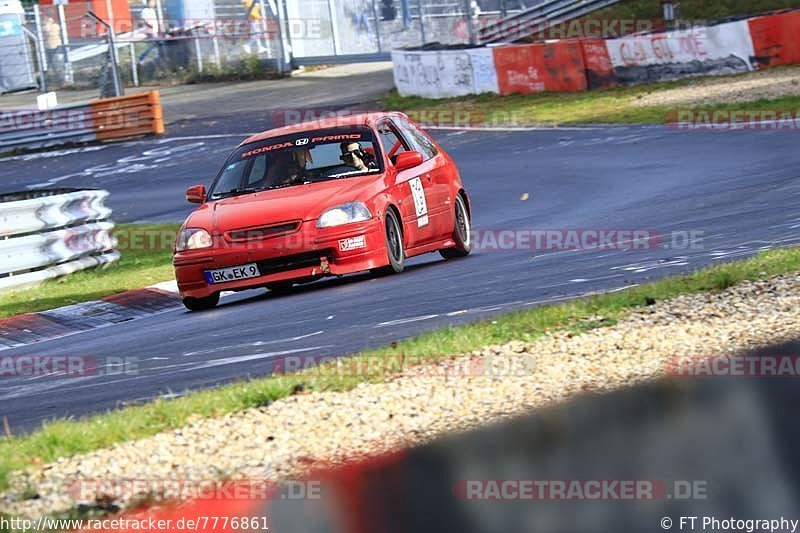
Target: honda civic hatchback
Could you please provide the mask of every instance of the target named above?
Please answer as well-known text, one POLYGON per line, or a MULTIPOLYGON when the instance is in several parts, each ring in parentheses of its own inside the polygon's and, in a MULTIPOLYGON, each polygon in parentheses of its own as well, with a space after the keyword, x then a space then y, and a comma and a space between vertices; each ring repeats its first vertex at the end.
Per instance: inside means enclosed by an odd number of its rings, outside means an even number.
POLYGON ((434 140, 402 113, 390 112, 365 114, 281 127, 248 138, 229 156, 208 190, 202 184, 187 189, 186 200, 200 205, 185 221, 176 240, 173 261, 179 290, 185 306, 192 311, 216 307, 221 292, 264 287, 273 291, 285 291, 295 284, 368 270, 377 273, 401 273, 407 258, 436 251, 446 258, 458 258, 471 252, 471 205, 454 162, 434 140))

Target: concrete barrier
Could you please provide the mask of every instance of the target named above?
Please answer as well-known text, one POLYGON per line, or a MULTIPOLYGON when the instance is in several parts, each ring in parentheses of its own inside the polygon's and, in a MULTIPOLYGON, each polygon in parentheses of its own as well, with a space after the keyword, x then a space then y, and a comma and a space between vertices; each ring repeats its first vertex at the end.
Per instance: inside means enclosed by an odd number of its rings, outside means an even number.
POLYGON ((582 49, 578 41, 555 41, 555 42, 524 45, 512 45, 493 48, 495 66, 497 70, 499 94, 530 93, 549 91, 582 91, 588 88, 582 49))
POLYGON ((481 49, 396 51, 392 53, 396 86, 401 95, 440 98, 487 92, 506 94, 551 91, 578 91, 622 84, 633 84, 709 75, 733 74, 771 66, 800 62, 800 9, 719 24, 612 39, 567 39, 528 44, 513 44, 481 49))
POLYGON ((402 96, 416 95, 431 98, 443 98, 490 92, 498 93, 496 70, 492 50, 485 48, 424 51, 422 50, 396 50, 392 52, 395 85, 402 96))
POLYGON ((617 81, 621 83, 643 83, 670 80, 693 76, 731 74, 751 70, 756 67, 751 63, 754 53, 747 20, 743 20, 713 26, 605 40, 608 53, 617 81))
POLYGON ((754 58, 759 68, 800 62, 800 11, 791 11, 785 13, 781 13, 752 18, 747 21, 754 50, 754 58))
POLYGON ((611 62, 605 40, 597 38, 580 40, 588 89, 607 87, 617 85, 617 79, 615 73, 613 64, 611 62))
POLYGON ((116 244, 112 234, 114 224, 110 220, 111 210, 103 204, 109 193, 103 190, 55 190, 7 194, 0 197, 0 292, 32 286, 76 271, 108 264, 118 260, 120 255, 114 248, 116 244))

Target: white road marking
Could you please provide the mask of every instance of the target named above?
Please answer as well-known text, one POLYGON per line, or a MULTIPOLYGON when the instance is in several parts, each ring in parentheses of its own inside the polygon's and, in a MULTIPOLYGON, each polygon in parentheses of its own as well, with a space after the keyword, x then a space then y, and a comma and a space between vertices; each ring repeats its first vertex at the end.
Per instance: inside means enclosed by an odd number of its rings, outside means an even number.
POLYGON ((633 283, 635 284, 632 284, 604 291, 603 293, 613 293, 622 291, 627 289, 632 288, 639 286, 639 284, 637 283, 633 283))
MULTIPOLYGON (((291 350, 256 354, 223 359, 218 359, 200 363, 190 363, 175 366, 184 366, 193 365, 189 368, 183 368, 161 373, 160 376, 188 372, 196 370, 237 363, 295 353, 333 347, 333 345, 324 345, 291 350)), ((104 381, 82 385, 65 389, 64 393, 95 387, 103 387, 155 376, 152 374, 145 375, 141 374, 136 376, 110 381, 104 381)), ((46 391, 45 389, 37 390, 27 386, 26 390, 0 396, 0 399, 5 399, 32 396, 46 391)), ((71 378, 60 381, 56 386, 50 388, 62 387, 74 383, 75 378, 71 378)))
POLYGON ((5 157, 0 160, 5 161, 12 161, 17 160, 28 161, 37 159, 59 157, 76 153, 85 153, 98 151, 109 147, 111 145, 101 145, 97 146, 90 146, 45 152, 37 152, 29 154, 24 154, 16 156, 5 157))
POLYGON ((262 359, 270 358, 282 355, 288 355, 296 353, 307 352, 333 347, 332 345, 317 346, 305 347, 296 349, 271 352, 267 352, 238 356, 188 363, 184 363, 149 369, 147 370, 164 370, 179 369, 169 373, 187 372, 221 366, 262 359))
POLYGON ((203 350, 183 353, 183 356, 187 357, 212 353, 234 349, 249 347, 255 347, 274 344, 294 342, 322 334, 325 330, 320 330, 315 332, 298 336, 264 341, 259 341, 251 343, 245 343, 227 346, 220 346, 203 350))
POLYGON ((415 322, 427 320, 441 316, 438 314, 432 314, 430 315, 426 315, 401 319, 394 320, 380 323, 375 326, 376 328, 381 327, 397 325, 415 322))

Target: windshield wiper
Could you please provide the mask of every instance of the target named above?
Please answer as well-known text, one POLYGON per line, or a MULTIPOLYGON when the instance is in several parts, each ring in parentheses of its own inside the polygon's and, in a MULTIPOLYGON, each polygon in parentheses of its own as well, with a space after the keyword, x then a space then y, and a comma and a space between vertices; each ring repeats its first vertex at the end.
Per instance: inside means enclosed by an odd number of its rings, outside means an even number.
POLYGON ((273 185, 269 187, 268 187, 264 190, 271 190, 284 188, 294 186, 301 185, 309 182, 303 182, 301 183, 286 183, 273 185))
POLYGON ((260 188, 235 188, 230 190, 218 193, 213 194, 213 197, 218 198, 224 196, 232 196, 244 194, 248 194, 258 192, 266 189, 260 188))
POLYGON ((333 179, 337 179, 342 177, 360 174, 366 174, 370 173, 379 172, 379 169, 369 169, 365 170, 359 170, 355 171, 347 172, 326 176, 326 178, 333 179))

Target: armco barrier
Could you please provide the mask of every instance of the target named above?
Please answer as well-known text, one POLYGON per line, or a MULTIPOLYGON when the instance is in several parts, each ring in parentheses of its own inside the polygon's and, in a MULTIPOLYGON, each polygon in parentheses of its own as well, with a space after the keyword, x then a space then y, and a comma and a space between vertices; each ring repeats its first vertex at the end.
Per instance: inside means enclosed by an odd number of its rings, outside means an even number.
POLYGON ((759 68, 800 62, 800 11, 790 11, 792 12, 774 14, 760 17, 756 17, 748 20, 749 30, 753 45, 755 60, 759 68))
POLYGON ((495 67, 497 71, 499 94, 532 93, 547 91, 582 91, 588 89, 582 50, 579 41, 555 41, 557 42, 493 47, 495 67))
POLYGON ((114 225, 110 220, 111 210, 103 204, 109 193, 103 190, 83 190, 62 190, 16 193, 0 196, 0 292, 30 286, 80 270, 107 264, 119 260, 119 253, 113 249, 115 244, 112 232, 114 225))
POLYGON ((158 91, 149 92, 115 98, 94 100, 87 103, 61 106, 45 111, 28 110, 22 111, 0 111, 0 154, 17 149, 36 149, 65 144, 128 138, 149 134, 164 134, 163 114, 158 91))

